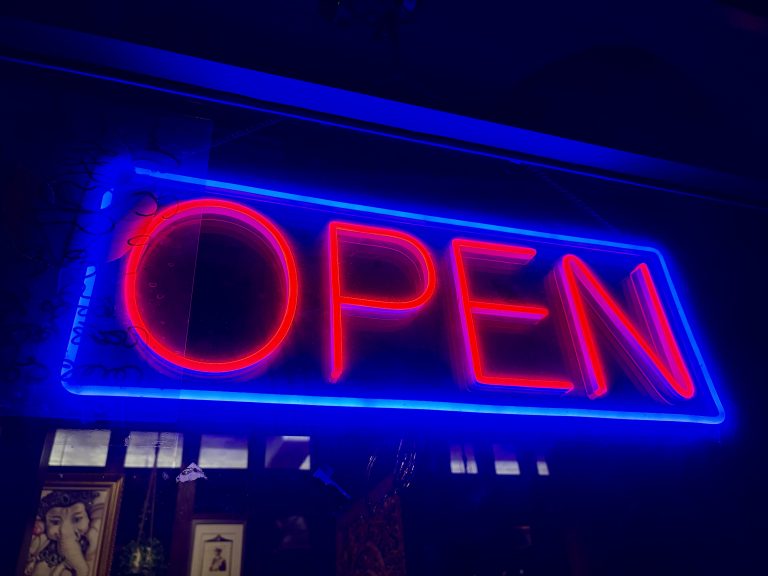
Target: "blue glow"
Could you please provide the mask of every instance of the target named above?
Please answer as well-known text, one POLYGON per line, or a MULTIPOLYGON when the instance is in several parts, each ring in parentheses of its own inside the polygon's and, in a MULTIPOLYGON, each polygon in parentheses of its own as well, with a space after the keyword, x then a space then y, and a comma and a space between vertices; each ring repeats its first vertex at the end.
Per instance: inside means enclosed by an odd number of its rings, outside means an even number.
MULTIPOLYGON (((642 181, 636 181, 626 177, 597 173, 570 166, 554 164, 544 160, 538 161, 527 158, 514 158, 500 153, 432 140, 388 132, 384 130, 347 124, 279 110, 199 94, 189 91, 182 91, 95 73, 0 55, 0 60, 78 75, 84 77, 107 81, 125 85, 232 107, 268 113, 273 115, 299 119, 311 122, 438 148, 457 151, 510 162, 541 167, 562 172, 587 176, 601 180, 615 182, 690 198, 754 209, 760 207, 753 203, 690 192, 642 181)), ((683 165, 678 165, 686 175, 700 182, 722 182, 720 189, 742 189, 749 184, 731 176, 697 169, 683 165)), ((617 152, 611 149, 598 147, 598 151, 590 157, 593 163, 600 169, 633 172, 637 171, 639 176, 648 176, 630 163, 615 163, 605 166, 594 160, 606 156, 601 152, 617 152)), ((643 159, 642 167, 650 172, 661 171, 665 177, 678 176, 661 169, 661 164, 665 166, 675 166, 670 162, 653 160, 662 163, 656 166, 650 158, 634 155, 637 159, 643 159)), ((560 147, 579 146, 583 143, 558 138, 560 147)), ((682 173, 675 180, 682 179, 682 184, 689 184, 682 173)), ((526 148, 522 148, 523 153, 531 153, 526 148)), ((544 135, 530 132, 539 137, 544 135)))
POLYGON ((651 252, 660 255, 659 251, 652 247, 595 239, 590 239, 568 235, 553 233, 534 231, 501 225, 482 223, 453 218, 430 215, 401 210, 370 206, 291 193, 209 179, 163 172, 135 166, 135 174, 163 180, 226 190, 326 207, 336 208, 358 212, 403 218, 413 220, 497 232, 510 233, 538 238, 543 238, 569 242, 651 252))
POLYGON ((102 210, 110 206, 112 202, 113 196, 113 189, 109 189, 103 193, 101 200, 100 207, 102 210))
POLYGON ((681 414, 582 409, 578 408, 559 408, 493 405, 466 403, 433 401, 304 395, 290 395, 250 392, 227 392, 191 389, 170 389, 102 386, 72 386, 65 384, 65 388, 74 394, 97 396, 109 396, 189 400, 238 402, 267 404, 330 407, 420 410, 485 414, 541 416, 560 416, 604 419, 658 421, 718 424, 724 421, 722 410, 718 415, 708 416, 681 414))
MULTIPOLYGON (((511 233, 519 235, 590 245, 627 249, 655 254, 660 262, 675 305, 717 410, 717 415, 706 415, 567 408, 519 406, 405 399, 369 398, 280 394, 268 393, 134 387, 117 387, 98 385, 74 385, 68 382, 61 382, 72 393, 83 395, 235 402, 267 404, 360 408, 375 408, 489 414, 540 416, 557 416, 621 420, 658 421, 718 424, 725 420, 724 411, 693 335, 662 253, 652 247, 529 230, 499 225, 489 224, 386 208, 373 207, 364 205, 266 189, 245 185, 157 171, 136 167, 135 174, 157 179, 220 189, 307 204, 420 221, 488 231, 511 233)), ((94 286, 91 278, 90 291, 94 286)))
MULTIPOLYGON (((521 153, 573 166, 578 165, 627 174, 646 179, 650 177, 686 185, 694 184, 707 189, 735 190, 749 189, 760 194, 761 185, 714 171, 645 156, 437 110, 276 75, 128 42, 21 20, 12 19, 0 22, 0 33, 6 43, 22 53, 42 55, 46 60, 56 59, 84 63, 97 69, 113 71, 111 77, 4 56, 2 59, 140 86, 141 84, 113 76, 118 73, 159 80, 278 105, 284 110, 272 113, 302 117, 307 120, 331 124, 345 122, 347 128, 375 131, 378 126, 389 130, 389 136, 398 138, 396 131, 401 131, 521 153), (299 113, 285 113, 285 107, 299 113)), ((178 94, 182 92, 144 84, 147 88, 178 94)), ((256 108, 229 101, 226 105, 256 108)), ((217 101, 209 96, 192 95, 197 98, 217 101)))
MULTIPOLYGON (((69 336, 61 371, 62 376, 69 370, 73 369, 78 353, 81 339, 83 338, 88 311, 95 286, 96 272, 96 267, 90 264, 86 269, 83 280, 83 288, 80 295, 69 336)), ((100 210, 104 210, 111 205, 113 197, 113 187, 103 192, 100 202, 100 210)))
POLYGON ((73 367, 76 360, 80 344, 80 341, 83 336, 87 315, 91 300, 95 283, 95 278, 96 270, 95 266, 87 266, 83 281, 83 288, 79 298, 70 333, 63 363, 61 371, 62 375, 72 367, 73 367))

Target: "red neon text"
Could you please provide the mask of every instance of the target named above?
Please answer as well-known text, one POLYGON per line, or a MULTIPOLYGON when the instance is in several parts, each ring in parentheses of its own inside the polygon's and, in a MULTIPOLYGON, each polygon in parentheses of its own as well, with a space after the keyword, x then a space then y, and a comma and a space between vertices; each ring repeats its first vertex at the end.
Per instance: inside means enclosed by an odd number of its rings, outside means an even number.
MULTIPOLYGON (((583 260, 573 254, 566 254, 556 263, 552 275, 556 288, 549 303, 504 300, 497 297, 480 297, 478 270, 471 265, 483 261, 503 264, 503 273, 541 271, 543 267, 533 247, 457 238, 446 239, 455 290, 443 291, 441 299, 456 298, 450 306, 458 306, 464 365, 471 387, 517 391, 571 393, 583 391, 590 400, 606 396, 612 384, 600 348, 603 341, 597 339, 598 329, 614 347, 620 365, 642 389, 658 401, 671 403, 693 399, 696 387, 647 264, 636 261, 627 281, 627 311, 622 307, 583 260), (543 334, 530 347, 549 359, 549 348, 538 348, 558 327, 565 343, 563 352, 576 360, 572 373, 567 377, 524 374, 509 368, 502 372, 490 370, 488 358, 491 343, 507 352, 505 342, 482 340, 480 317, 500 319, 504 329, 517 326, 543 334), (551 315, 563 322, 552 323, 551 315)), ((128 255, 123 286, 123 299, 127 318, 150 350, 172 365, 202 373, 226 373, 248 369, 268 360, 284 345, 299 307, 299 274, 289 240, 269 218, 239 203, 215 199, 185 201, 156 213, 137 233, 146 241, 132 247, 128 255), (198 218, 219 218, 232 221, 258 234, 275 258, 281 282, 280 305, 276 328, 268 327, 269 337, 237 357, 213 360, 194 356, 169 346, 151 330, 137 290, 142 263, 154 242, 158 242, 175 224, 198 218)), ((333 220, 327 227, 328 318, 329 350, 328 381, 353 380, 346 351, 349 338, 345 331, 345 318, 350 315, 364 316, 382 324, 382 317, 413 318, 434 298, 437 290, 437 271, 433 257, 419 238, 397 229, 333 220), (380 258, 395 258, 398 268, 387 277, 403 281, 407 295, 394 296, 364 288, 355 290, 349 272, 365 270, 350 255, 352 246, 363 247, 381 264, 380 258)), ((632 267, 624 265, 622 276, 632 267)))
POLYGON ((618 356, 628 371, 649 393, 662 400, 691 399, 695 391, 692 380, 673 334, 646 264, 638 265, 630 275, 630 295, 641 319, 641 327, 632 322, 585 263, 575 255, 565 255, 556 267, 555 273, 573 346, 577 356, 581 380, 589 397, 594 398, 607 394, 608 384, 602 360, 597 348, 590 317, 598 317, 622 352, 618 356))
POLYGON ((507 318, 511 322, 534 325, 549 315, 547 307, 536 305, 479 300, 472 297, 464 259, 475 258, 487 258, 506 261, 523 266, 535 257, 536 251, 532 248, 459 239, 453 239, 452 244, 452 261, 455 286, 459 307, 459 312, 469 374, 472 381, 483 385, 513 387, 566 392, 573 388, 573 384, 565 380, 539 378, 514 374, 489 374, 485 371, 475 320, 476 315, 494 316, 507 318))
POLYGON ((345 222, 330 222, 329 229, 330 326, 331 357, 329 378, 332 383, 338 381, 344 370, 344 352, 343 315, 344 311, 353 311, 364 314, 411 314, 419 310, 432 298, 436 288, 436 272, 433 260, 428 251, 420 241, 411 235, 392 229, 361 225, 345 222), (402 253, 413 257, 419 265, 422 287, 416 295, 408 299, 395 300, 348 294, 343 291, 340 246, 343 241, 396 249, 402 253))
POLYGON ((298 305, 299 282, 297 268, 291 248, 281 231, 268 219, 259 213, 239 203, 215 199, 202 199, 183 202, 165 209, 153 216, 139 233, 146 241, 133 247, 128 255, 123 290, 123 299, 128 320, 148 347, 160 357, 173 364, 187 369, 209 373, 222 373, 251 368, 266 360, 276 352, 286 337, 293 322, 298 305), (155 336, 149 328, 140 308, 137 290, 139 271, 148 248, 174 225, 184 219, 210 217, 210 216, 233 220, 261 235, 276 255, 283 273, 284 299, 283 309, 277 328, 267 340, 240 357, 219 361, 191 357, 174 349, 155 336))

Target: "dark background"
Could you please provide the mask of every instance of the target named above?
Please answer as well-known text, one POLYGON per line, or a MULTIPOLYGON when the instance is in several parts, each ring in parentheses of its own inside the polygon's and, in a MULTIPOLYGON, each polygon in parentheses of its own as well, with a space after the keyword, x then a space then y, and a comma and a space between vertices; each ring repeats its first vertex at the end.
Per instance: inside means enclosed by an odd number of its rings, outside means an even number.
POLYGON ((53 2, 46 0, 8 0, 1 10, 5 13, 286 76, 449 111, 647 155, 761 176, 768 127, 766 63, 768 59, 768 10, 760 0, 651 1, 630 4, 606 0, 523 2, 471 2, 463 0, 350 0, 176 1, 159 2, 142 0, 53 2))
MULTIPOLYGON (((714 202, 529 168, 464 163, 455 157, 388 145, 365 147, 355 136, 335 135, 291 123, 273 124, 242 142, 213 151, 211 157, 230 169, 246 164, 256 149, 275 180, 295 172, 294 183, 323 177, 322 184, 352 190, 365 182, 364 193, 375 199, 406 200, 456 213, 489 214, 511 221, 565 222, 583 229, 658 241, 670 255, 716 382, 725 393, 727 425, 716 437, 676 444, 677 429, 623 436, 606 429, 588 438, 569 438, 570 429, 554 430, 553 469, 559 472, 545 491, 522 485, 512 490, 497 478, 446 478, 438 473, 445 427, 421 438, 426 463, 403 504, 411 510, 406 543, 413 574, 493 572, 510 540, 509 524, 533 522, 541 540, 539 574, 760 574, 766 530, 765 462, 766 350, 765 254, 767 226, 763 195, 751 206, 714 202), (535 199, 508 190, 535 190, 535 199), (322 144, 326 154, 308 153, 322 144)), ((43 22, 137 42, 220 61, 648 155, 765 179, 767 111, 768 14, 758 2, 526 3, 348 1, 305 1, 289 2, 10 2, 1 11, 43 22)), ((1 90, 5 125, 2 152, 4 293, 3 316, 4 407, 37 399, 34 357, 13 347, 26 339, 45 345, 38 317, 20 313, 29 304, 43 302, 56 287, 57 271, 33 248, 43 233, 59 240, 67 236, 36 216, 47 211, 51 182, 62 183, 60 149, 77 156, 77 145, 104 141, 97 112, 111 104, 132 106, 148 119, 170 112, 215 119, 214 142, 263 121, 173 100, 162 101, 94 84, 5 68, 1 90)), ((58 422, 5 417, 0 438, 3 462, 18 463, 8 480, 11 490, 28 491, 46 430, 58 422)), ((329 439, 323 458, 355 470, 354 439, 344 435, 329 439)), ((496 421, 477 434, 482 440, 505 433, 496 421)), ((105 424, 96 413, 74 419, 77 425, 105 424)), ((465 433, 473 423, 458 420, 453 435, 465 433)), ((181 412, 179 429, 198 429, 181 412)), ((417 423, 405 423, 403 433, 421 434, 417 423)), ((21 517, 28 513, 19 500, 13 509, 21 517)), ((126 404, 123 425, 131 421, 131 406, 126 404)), ((216 507, 213 494, 204 506, 216 507)), ((308 431, 322 435, 322 425, 308 431)))

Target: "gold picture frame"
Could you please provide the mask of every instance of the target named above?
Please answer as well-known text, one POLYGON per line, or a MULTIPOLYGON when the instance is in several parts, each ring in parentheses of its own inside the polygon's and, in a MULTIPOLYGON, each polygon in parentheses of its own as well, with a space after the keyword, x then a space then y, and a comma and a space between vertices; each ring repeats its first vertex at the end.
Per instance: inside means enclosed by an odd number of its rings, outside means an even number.
POLYGON ((27 576, 47 576, 62 573, 86 573, 93 576, 109 574, 123 485, 123 476, 115 474, 63 474, 48 477, 44 483, 38 499, 38 507, 24 546, 20 574, 27 576))
POLYGON ((192 521, 189 576, 241 576, 245 533, 245 520, 222 517, 197 517, 192 521))

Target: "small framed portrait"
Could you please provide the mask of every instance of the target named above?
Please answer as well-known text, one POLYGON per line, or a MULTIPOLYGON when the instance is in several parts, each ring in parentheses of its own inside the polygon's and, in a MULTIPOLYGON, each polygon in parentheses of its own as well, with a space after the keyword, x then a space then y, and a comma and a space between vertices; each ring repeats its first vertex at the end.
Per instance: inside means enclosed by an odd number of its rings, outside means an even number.
POLYGON ((216 518, 198 518, 192 521, 192 544, 190 576, 241 576, 245 525, 244 521, 239 520, 216 518))
POLYGON ((45 482, 38 501, 38 505, 23 563, 23 576, 64 576, 85 574, 92 575, 109 573, 123 480, 120 475, 98 474, 94 475, 66 475, 62 477, 50 478, 45 482))

